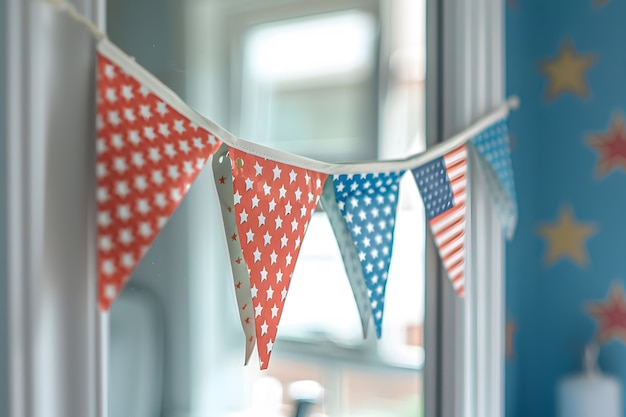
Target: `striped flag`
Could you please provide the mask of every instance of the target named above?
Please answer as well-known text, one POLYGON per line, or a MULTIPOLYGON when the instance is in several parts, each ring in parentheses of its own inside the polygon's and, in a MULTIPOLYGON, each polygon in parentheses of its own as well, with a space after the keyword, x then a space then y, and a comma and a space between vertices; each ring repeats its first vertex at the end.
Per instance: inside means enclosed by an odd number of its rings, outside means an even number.
POLYGON ((465 262, 466 196, 467 152, 465 143, 442 156, 412 170, 425 206, 427 216, 443 263, 454 288, 460 296, 464 296, 464 285, 465 279, 464 270, 465 262))

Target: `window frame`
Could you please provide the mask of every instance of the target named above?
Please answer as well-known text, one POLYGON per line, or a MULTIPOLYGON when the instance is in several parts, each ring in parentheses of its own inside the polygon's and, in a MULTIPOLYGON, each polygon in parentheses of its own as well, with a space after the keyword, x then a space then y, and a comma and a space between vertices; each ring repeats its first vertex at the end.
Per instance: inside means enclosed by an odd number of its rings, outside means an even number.
MULTIPOLYGON (((9 416, 58 417, 73 415, 106 417, 105 367, 102 361, 102 316, 97 307, 96 298, 94 170, 95 143, 84 139, 95 135, 95 56, 94 39, 88 30, 44 2, 6 0, 7 49, 4 57, 7 64, 7 133, 7 243, 7 283, 9 416)), ((104 0, 76 0, 72 2, 80 12, 99 24, 103 22, 104 0)))
MULTIPOLYGON (((468 197, 466 256, 466 297, 462 300, 458 299, 448 282, 441 264, 433 259, 426 262, 432 269, 427 273, 426 296, 426 314, 435 314, 438 318, 425 328, 426 356, 426 398, 433 400, 426 403, 425 417, 500 417, 504 415, 505 242, 493 205, 474 157, 469 160, 471 173, 468 197)), ((428 1, 428 28, 427 111, 427 134, 429 145, 433 145, 461 130, 482 115, 487 113, 504 101, 505 56, 504 52, 505 20, 503 2, 496 0, 484 0, 470 4, 461 0, 428 1)), ((435 245, 430 237, 428 247, 435 245)))
MULTIPOLYGON (((83 102, 95 103, 94 77, 77 84, 93 68, 95 61, 93 41, 86 32, 46 4, 34 1, 7 0, 7 99, 12 105, 7 107, 8 227, 8 309, 10 416, 64 417, 69 414, 106 417, 106 316, 98 313, 95 301, 95 205, 92 200, 94 144, 84 140, 95 128, 90 106, 83 102), (50 170, 62 163, 73 172, 73 177, 87 179, 85 185, 67 191, 74 208, 75 219, 88 219, 78 223, 71 234, 54 233, 55 244, 44 244, 52 238, 43 232, 59 216, 67 215, 45 190, 43 178, 56 183, 60 177, 50 170), (54 130, 40 131, 36 126, 65 125, 70 130, 61 136, 77 146, 63 160, 51 167, 41 163, 42 150, 61 138, 54 130), (62 87, 70 79, 75 112, 54 112, 55 100, 42 101, 41 89, 51 86, 62 87), (60 53, 65 52, 64 61, 43 53, 42 44, 60 53), (71 71, 50 71, 40 74, 37 68, 60 66, 71 71), (72 257, 51 250, 64 245, 71 248, 72 257), (71 329, 60 337, 54 329, 71 329), (51 368, 53 363, 63 364, 57 369, 51 368)), ((442 271, 431 238, 427 247, 425 346, 426 350, 424 397, 427 417, 495 417, 503 415, 504 256, 502 235, 497 224, 487 218, 490 204, 484 191, 473 196, 485 209, 472 205, 470 228, 475 234, 468 246, 471 256, 482 256, 476 250, 477 242, 487 242, 494 247, 481 253, 496 253, 491 262, 476 261, 469 268, 467 297, 465 302, 457 301, 442 271), (479 297, 490 301, 488 309, 476 302, 479 297), (479 269, 486 270, 488 279, 480 279, 479 269)), ((428 58, 427 63, 427 138, 431 145, 460 129, 504 100, 504 15, 502 1, 484 0, 470 5, 461 0, 427 1, 428 58)), ((104 0, 74 0, 77 7, 93 20, 102 22, 104 0)), ((363 5, 359 0, 344 0, 342 4, 363 5)), ((317 5, 337 4, 331 0, 320 0, 317 5)), ((237 108, 231 103, 233 117, 238 117, 237 108)))

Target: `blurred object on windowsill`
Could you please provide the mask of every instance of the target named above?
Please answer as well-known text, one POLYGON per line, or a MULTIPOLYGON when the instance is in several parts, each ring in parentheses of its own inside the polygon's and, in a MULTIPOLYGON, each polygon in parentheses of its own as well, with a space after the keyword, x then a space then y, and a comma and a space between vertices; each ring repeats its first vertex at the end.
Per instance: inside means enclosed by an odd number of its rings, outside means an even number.
POLYGON ((407 326, 406 332, 407 332, 406 340, 406 344, 410 346, 416 346, 420 347, 423 346, 423 325, 412 324, 407 326))

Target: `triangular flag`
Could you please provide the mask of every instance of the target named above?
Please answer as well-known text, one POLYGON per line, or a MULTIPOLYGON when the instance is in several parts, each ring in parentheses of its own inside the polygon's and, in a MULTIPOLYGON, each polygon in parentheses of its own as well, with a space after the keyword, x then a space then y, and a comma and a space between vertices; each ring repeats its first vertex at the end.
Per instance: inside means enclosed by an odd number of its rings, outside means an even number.
POLYGON ((96 166, 97 188, 97 209, 98 295, 100 308, 106 311, 120 292, 133 271, 158 234, 180 203, 192 183, 209 158, 221 143, 214 135, 196 125, 143 85, 139 80, 124 72, 119 64, 99 53, 98 58, 96 166))
POLYGON ((243 256, 235 215, 233 192, 233 182, 230 157, 227 156, 228 146, 223 144, 213 158, 212 165, 216 189, 218 193, 226 237, 234 283, 235 292, 242 328, 245 334, 246 346, 244 363, 247 364, 254 349, 256 338, 250 283, 247 264, 243 256))
POLYGON ((356 248, 354 244, 352 235, 339 208, 337 203, 333 181, 326 181, 321 199, 321 203, 327 215, 339 247, 349 282, 351 286, 359 314, 364 338, 367 336, 370 320, 372 315, 367 287, 356 248))
POLYGON ((320 198, 327 175, 325 174, 255 156, 231 147, 229 151, 232 167, 234 199, 234 207, 240 244, 242 249, 244 259, 249 269, 251 294, 254 310, 257 339, 257 348, 262 369, 266 369, 272 352, 283 307, 291 278, 309 220, 320 198))
POLYGON ((459 296, 464 296, 465 270, 465 243, 466 215, 467 153, 465 143, 442 156, 412 170, 416 182, 425 206, 426 215, 430 225, 443 263, 447 271, 448 276, 459 296))
POLYGON ((507 238, 512 239, 517 221, 517 201, 511 153, 509 140, 507 119, 502 119, 487 128, 472 138, 472 142, 480 157, 479 160, 485 172, 488 186, 493 197, 497 212, 507 238))
POLYGON ((337 204, 351 234, 368 291, 371 310, 378 338, 381 336, 386 284, 392 253, 394 231, 399 188, 399 182, 405 171, 393 171, 393 172, 358 174, 344 174, 333 176, 333 182, 337 204))

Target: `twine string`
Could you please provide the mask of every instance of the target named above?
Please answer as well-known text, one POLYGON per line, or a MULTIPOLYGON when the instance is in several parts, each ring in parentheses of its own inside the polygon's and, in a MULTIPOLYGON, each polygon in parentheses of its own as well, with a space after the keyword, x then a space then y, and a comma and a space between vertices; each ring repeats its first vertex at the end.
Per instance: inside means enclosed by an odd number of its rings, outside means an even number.
POLYGON ((106 34, 101 31, 93 22, 78 11, 75 6, 66 0, 40 0, 54 7, 60 11, 67 13, 70 17, 87 28, 96 39, 102 40, 107 38, 106 34))

